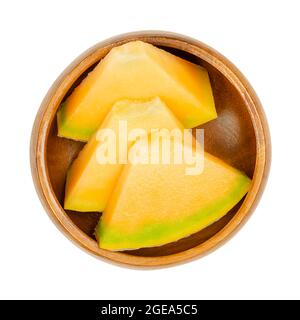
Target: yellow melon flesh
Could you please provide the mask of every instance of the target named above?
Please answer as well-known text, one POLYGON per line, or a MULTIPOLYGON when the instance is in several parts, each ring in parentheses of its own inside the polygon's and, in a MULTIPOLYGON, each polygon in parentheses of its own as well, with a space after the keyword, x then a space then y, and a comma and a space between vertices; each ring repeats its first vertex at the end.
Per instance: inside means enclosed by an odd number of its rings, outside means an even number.
POLYGON ((96 229, 96 236, 101 248, 113 251, 158 246, 175 241, 188 236, 206 227, 224 216, 233 206, 237 204, 248 191, 250 184, 250 179, 242 173, 209 154, 205 153, 204 170, 200 175, 185 175, 186 164, 167 165, 161 164, 130 164, 125 166, 112 195, 96 229))
MULTIPOLYGON (((102 144, 107 142, 98 140, 99 134, 102 129, 112 129, 116 134, 116 160, 117 160, 127 155, 127 149, 122 148, 119 153, 119 126, 119 120, 126 121, 128 134, 133 129, 139 128, 144 130, 148 134, 152 128, 161 128, 172 129, 182 126, 162 101, 158 97, 145 102, 123 100, 115 104, 97 132, 85 146, 73 163, 68 173, 65 191, 64 209, 86 212, 89 211, 103 211, 112 192, 113 188, 120 173, 123 165, 119 163, 111 164, 100 164, 97 160, 97 150, 102 144)), ((128 147, 134 142, 128 142, 128 147)))
POLYGON ((97 129, 114 103, 119 100, 126 99, 149 99, 156 96, 161 97, 185 127, 192 128, 217 117, 208 74, 205 69, 189 62, 147 43, 139 41, 134 41, 112 49, 108 54, 82 82, 73 92, 65 102, 58 113, 58 135, 64 137, 83 141, 87 141, 97 129))

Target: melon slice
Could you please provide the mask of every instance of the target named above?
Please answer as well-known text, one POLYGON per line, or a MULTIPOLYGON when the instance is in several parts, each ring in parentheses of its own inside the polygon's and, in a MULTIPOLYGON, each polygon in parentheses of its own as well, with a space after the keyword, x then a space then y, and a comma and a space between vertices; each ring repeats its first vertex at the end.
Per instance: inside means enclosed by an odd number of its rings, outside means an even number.
POLYGON ((158 95, 170 107, 172 111, 185 127, 192 128, 217 117, 208 72, 200 66, 191 63, 156 47, 150 44, 139 41, 133 41, 112 49, 107 55, 81 83, 66 100, 58 113, 58 135, 64 137, 83 141, 87 141, 97 129, 114 103, 124 99, 150 99, 158 95))
POLYGON ((103 211, 123 166, 118 159, 127 159, 127 149, 134 140, 124 144, 123 135, 119 140, 119 134, 124 135, 124 133, 119 131, 120 119, 123 125, 126 120, 128 134, 134 129, 144 129, 147 135, 151 129, 160 128, 165 128, 171 130, 174 128, 182 127, 180 123, 162 101, 158 97, 148 101, 133 101, 125 100, 117 102, 113 107, 97 132, 84 147, 77 158, 73 163, 67 175, 67 179, 65 191, 64 208, 66 209, 85 212, 90 211, 103 211), (117 163, 99 163, 97 156, 97 150, 106 143, 110 143, 106 139, 102 140, 98 138, 102 129, 109 129, 116 133, 116 157, 117 163), (123 143, 123 147, 119 149, 120 143, 123 143))
POLYGON ((124 167, 117 184, 105 210, 96 228, 96 235, 100 248, 114 251, 159 246, 184 238, 210 225, 222 217, 241 200, 248 190, 250 185, 250 180, 246 175, 209 154, 205 153, 204 160, 204 169, 200 175, 186 175, 186 164, 180 164, 167 165, 161 164, 129 164, 124 167))

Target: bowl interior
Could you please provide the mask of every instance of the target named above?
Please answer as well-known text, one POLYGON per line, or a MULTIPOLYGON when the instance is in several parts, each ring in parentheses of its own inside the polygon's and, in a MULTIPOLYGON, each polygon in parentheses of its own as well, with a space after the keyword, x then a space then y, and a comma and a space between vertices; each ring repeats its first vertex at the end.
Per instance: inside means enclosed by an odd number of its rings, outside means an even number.
MULTIPOLYGON (((250 115, 246 106, 246 102, 237 89, 221 72, 207 62, 190 53, 169 47, 162 47, 162 48, 192 62, 203 66, 208 70, 214 95, 218 118, 200 127, 205 129, 204 133, 205 137, 205 150, 210 153, 222 159, 231 165, 243 171, 251 178, 253 177, 256 159, 256 141, 254 129, 250 115)), ((47 142, 46 152, 47 154, 47 167, 51 185, 56 196, 61 205, 63 205, 65 181, 68 168, 83 147, 84 143, 58 137, 57 133, 56 116, 52 120, 47 142)), ((243 201, 242 199, 228 214, 218 221, 210 226, 199 232, 181 240, 159 247, 127 251, 127 254, 152 257, 157 256, 164 256, 184 251, 201 244, 221 230, 233 217, 237 212, 243 201)), ((93 233, 101 213, 82 213, 66 210, 67 214, 74 224, 90 237, 95 240, 93 233)), ((82 80, 94 66, 92 66, 81 75, 75 82, 64 98, 65 99, 82 80)))

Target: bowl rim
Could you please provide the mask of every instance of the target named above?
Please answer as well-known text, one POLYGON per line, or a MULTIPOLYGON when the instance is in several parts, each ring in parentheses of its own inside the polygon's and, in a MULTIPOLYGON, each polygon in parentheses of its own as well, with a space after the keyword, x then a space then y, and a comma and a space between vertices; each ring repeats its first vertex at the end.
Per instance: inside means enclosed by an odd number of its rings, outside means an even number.
POLYGON ((245 77, 230 61, 217 51, 198 40, 176 33, 161 31, 139 31, 119 35, 100 42, 84 52, 65 69, 52 85, 42 102, 33 125, 30 147, 30 159, 32 176, 37 193, 46 211, 57 227, 71 240, 77 245, 92 255, 110 262, 129 267, 146 267, 150 268, 167 266, 189 261, 202 256, 214 250, 227 241, 235 234, 248 219, 256 207, 265 187, 270 168, 271 158, 271 140, 267 120, 261 104, 254 90, 245 77), (190 53, 204 60, 220 71, 238 90, 246 103, 254 129, 256 141, 256 162, 251 187, 240 208, 230 221, 218 232, 203 243, 184 251, 166 256, 150 257, 134 256, 124 252, 114 252, 100 249, 95 241, 82 231, 73 223, 59 203, 52 189, 46 163, 46 148, 49 129, 60 103, 71 86, 78 77, 104 55, 113 47, 134 40, 141 40, 163 46, 170 46, 190 53))

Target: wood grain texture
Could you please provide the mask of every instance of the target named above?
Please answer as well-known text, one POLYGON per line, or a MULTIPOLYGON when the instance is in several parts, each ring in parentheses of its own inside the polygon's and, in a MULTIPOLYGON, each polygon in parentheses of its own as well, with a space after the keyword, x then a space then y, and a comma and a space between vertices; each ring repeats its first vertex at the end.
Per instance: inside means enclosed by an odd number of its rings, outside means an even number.
POLYGON ((227 240, 241 227, 255 208, 264 188, 269 171, 271 151, 270 137, 267 122, 260 102, 251 86, 237 68, 218 52, 198 41, 178 34, 154 31, 147 31, 121 35, 102 42, 88 50, 73 62, 58 78, 48 92, 40 107, 33 127, 31 143, 31 166, 33 178, 37 192, 48 214, 59 228, 72 240, 79 246, 95 256, 130 266, 158 267, 187 261, 196 257, 200 257, 214 249, 227 240), (57 137, 56 112, 61 102, 65 99, 87 74, 109 51, 113 47, 136 39, 151 43, 195 63, 202 65, 208 70, 211 81, 219 119, 210 122, 202 126, 205 130, 205 149, 235 167, 246 172, 253 180, 251 188, 246 197, 218 222, 191 236, 176 242, 159 247, 142 249, 124 252, 111 252, 99 248, 92 233, 101 213, 80 213, 69 211, 65 211, 62 207, 66 174, 68 168, 83 146, 83 143, 57 137))

